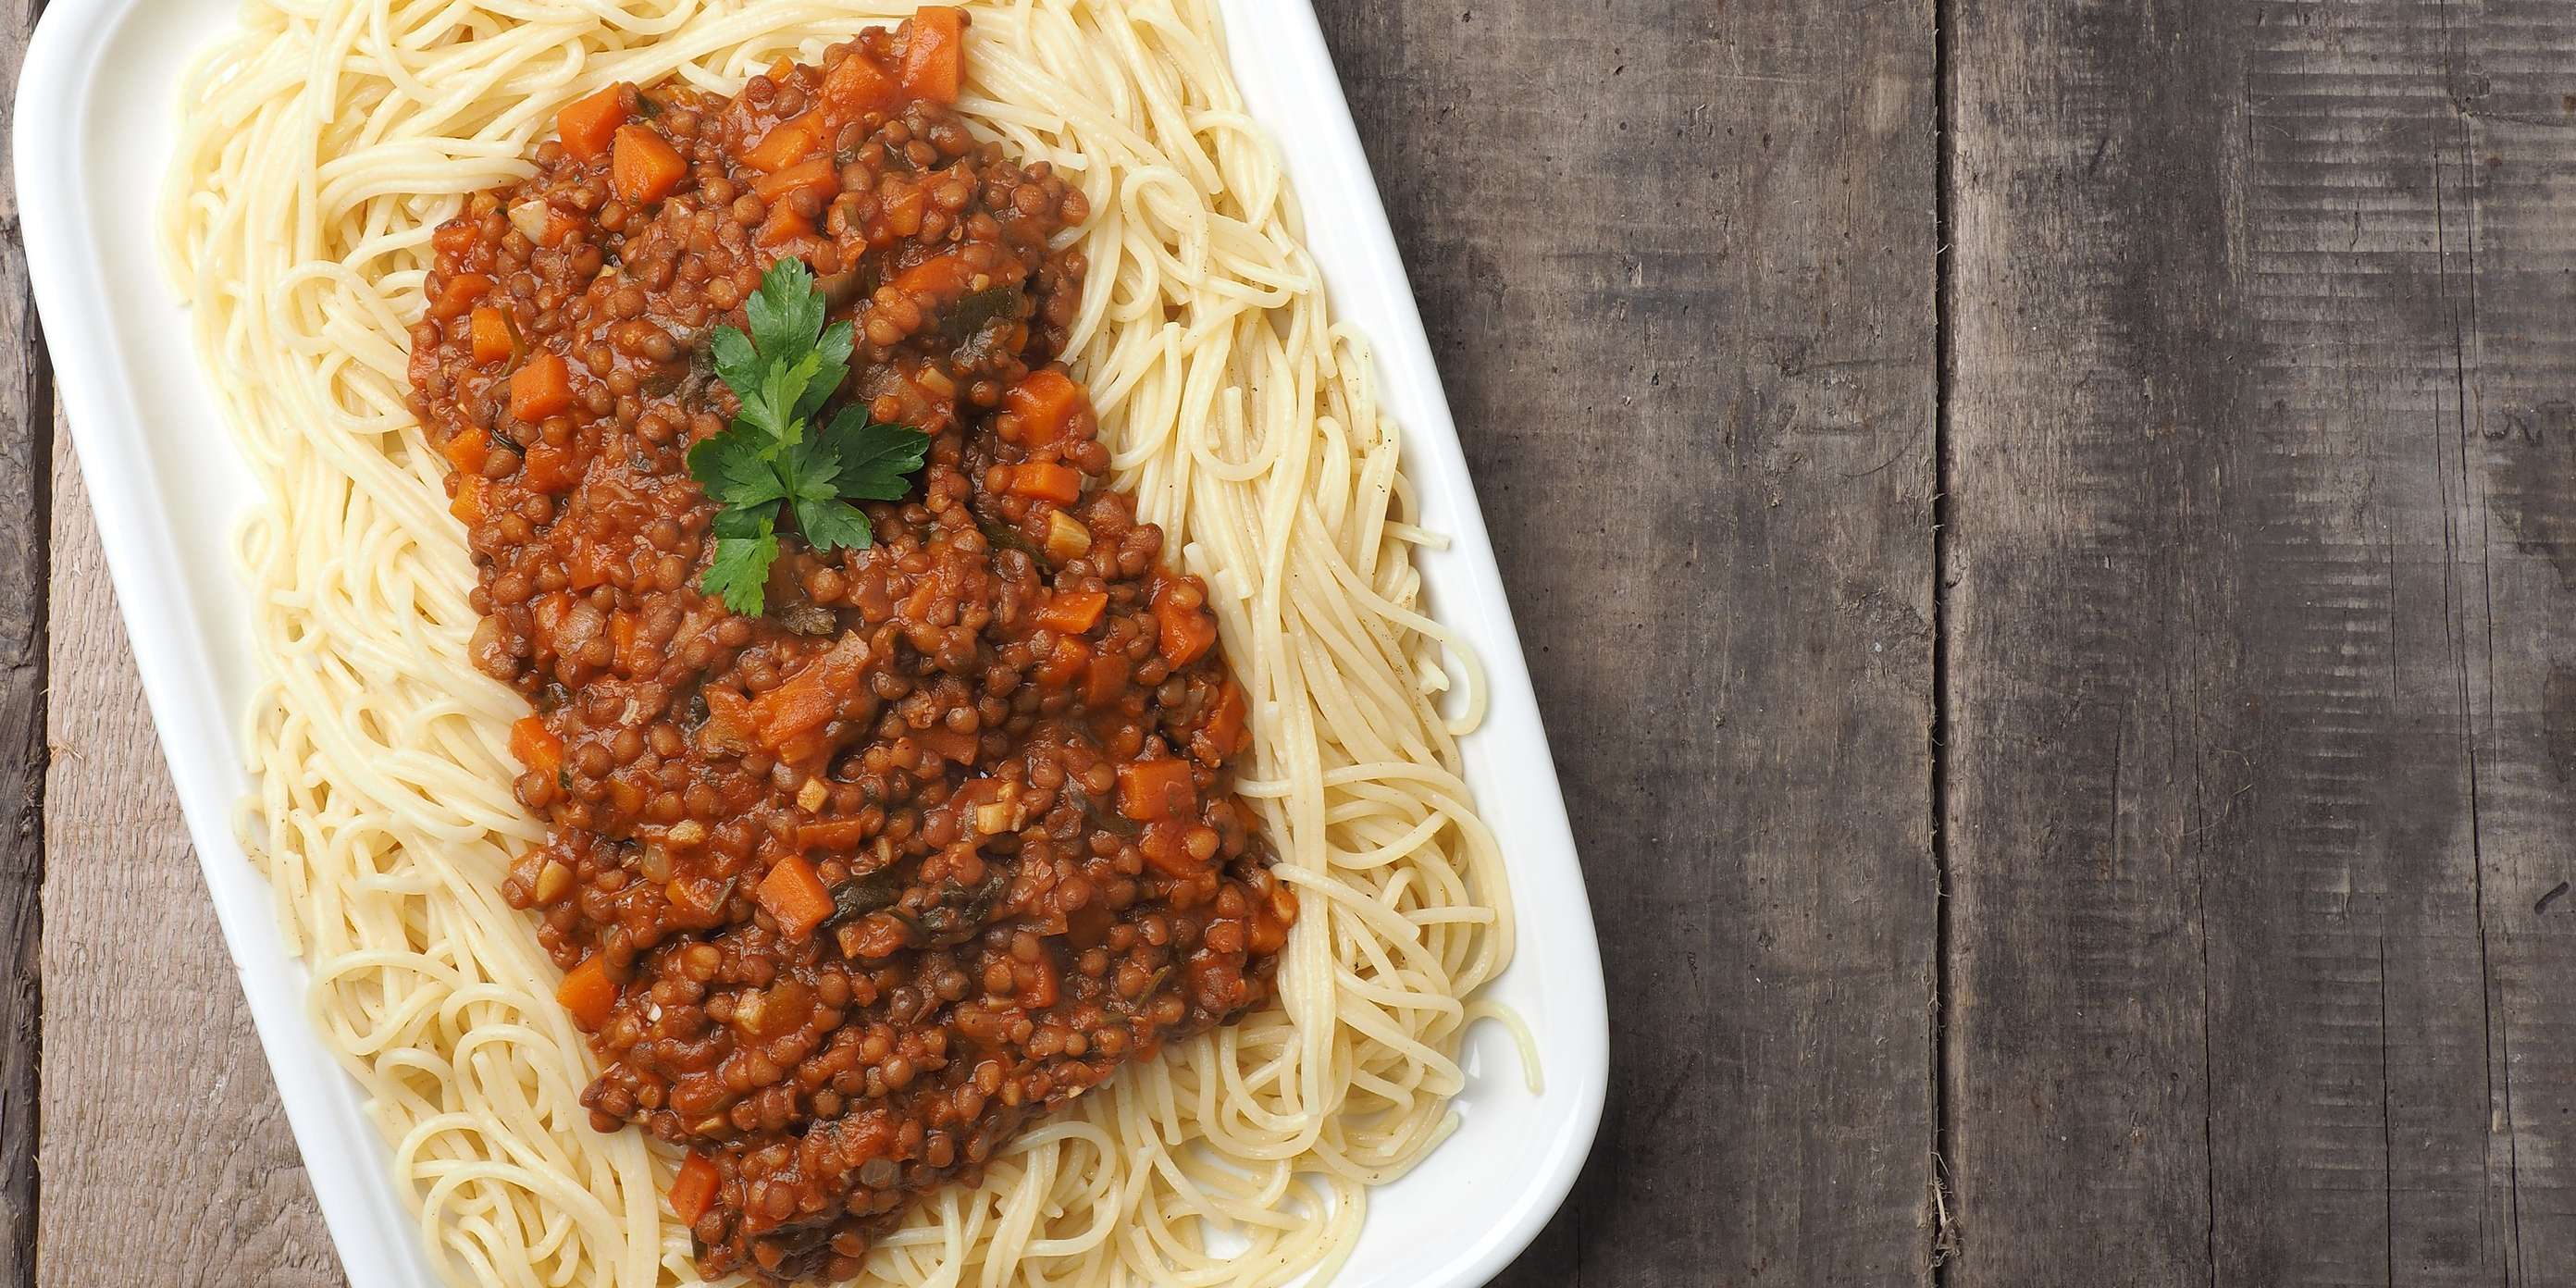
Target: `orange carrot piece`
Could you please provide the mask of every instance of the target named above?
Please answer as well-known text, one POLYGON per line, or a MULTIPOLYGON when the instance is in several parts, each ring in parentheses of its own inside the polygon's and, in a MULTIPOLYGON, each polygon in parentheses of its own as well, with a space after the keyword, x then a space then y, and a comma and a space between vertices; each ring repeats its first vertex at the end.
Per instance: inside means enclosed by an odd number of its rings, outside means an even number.
POLYGON ((962 252, 952 251, 935 256, 897 274, 892 283, 897 290, 908 295, 928 295, 939 301, 953 300, 966 292, 975 271, 966 261, 962 252))
POLYGON ((925 6, 916 12, 899 73, 902 85, 909 97, 944 104, 956 103, 961 91, 964 71, 964 33, 968 18, 962 10, 946 6, 925 6))
POLYGON ((442 450, 442 454, 460 475, 479 475, 489 456, 490 434, 479 427, 470 427, 452 436, 442 450))
POLYGON ((693 1226, 714 1205, 720 1185, 720 1174, 714 1163, 693 1150, 685 1158, 669 1193, 671 1205, 682 1224, 693 1226))
POLYGON ((614 650, 613 664, 621 671, 631 671, 636 660, 635 649, 639 633, 639 620, 636 613, 628 611, 620 611, 612 615, 610 622, 610 634, 614 650))
POLYGON ((811 866, 800 857, 791 855, 773 867, 757 888, 755 897, 760 906, 771 915, 790 938, 804 938, 832 914, 834 906, 830 893, 811 866))
POLYGON ((619 125, 614 134, 610 181, 617 195, 627 206, 639 208, 657 202, 668 195, 687 174, 687 163, 666 139, 654 130, 639 124, 619 125))
POLYGON ((557 496, 570 491, 579 483, 583 472, 583 459, 570 445, 560 446, 541 441, 526 448, 523 481, 532 489, 557 496))
POLYGON ((567 974, 558 989, 557 999, 584 1029, 595 1031, 606 1023, 618 997, 618 985, 608 976, 603 954, 595 952, 567 974))
POLYGON ((800 848, 833 851, 849 851, 867 839, 864 819, 836 819, 800 825, 797 830, 797 843, 800 848))
POLYGON ((475 301, 490 291, 493 285, 492 279, 482 274, 464 273, 449 277, 438 294, 429 302, 428 313, 432 319, 443 322, 465 313, 475 301))
POLYGON ((767 217, 754 236, 755 243, 764 248, 774 248, 799 239, 813 236, 815 231, 811 221, 799 213, 790 205, 783 203, 771 207, 767 217))
POLYGON ((863 638, 851 634, 787 679, 752 702, 750 713, 756 735, 764 746, 775 752, 794 738, 825 725, 838 710, 839 695, 850 690, 866 660, 868 646, 863 638))
POLYGON ((581 162, 593 161, 610 150, 615 133, 626 120, 626 112, 621 100, 621 85, 612 85, 563 107, 557 114, 558 135, 565 151, 581 162))
POLYGON ((1157 622, 1159 651, 1167 663, 1174 668, 1185 666, 1207 652, 1215 644, 1217 635, 1214 620, 1202 607, 1203 593, 1194 586, 1180 579, 1157 574, 1151 607, 1157 622))
POLYGON ((478 306, 471 311, 471 345, 473 360, 480 365, 506 360, 514 348, 507 315, 498 307, 478 306))
POLYGON ((1124 655, 1112 651, 1103 653, 1090 661, 1085 679, 1083 699, 1085 705, 1096 710, 1104 710, 1116 703, 1125 691, 1132 670, 1124 655))
POLYGON ((1221 687, 1218 698, 1211 711, 1205 728, 1211 742, 1220 756, 1229 756, 1241 751, 1245 745, 1247 725, 1247 698, 1239 685, 1228 679, 1221 687))
POLYGON ((510 738, 510 749, 514 757, 533 771, 548 775, 557 774, 563 761, 564 745, 560 737, 550 730, 539 716, 531 715, 513 723, 510 738))
POLYGON ((1102 617, 1108 598, 1107 592, 1084 592, 1061 593, 1054 596, 1033 616, 1037 625, 1063 633, 1079 635, 1088 632, 1102 617))
POLYGON ((1145 821, 1185 816, 1195 809, 1195 789, 1188 763, 1177 759, 1126 762, 1117 767, 1119 813, 1132 820, 1145 821))
POLYGON ((766 203, 776 203, 799 191, 810 191, 827 198, 838 190, 839 176, 829 156, 812 158, 764 175, 752 183, 753 191, 766 203))
POLYGON ((488 514, 486 492, 488 481, 477 475, 469 475, 460 479, 458 491, 449 508, 454 517, 469 525, 479 522, 488 514))
POLYGON ((856 120, 871 112, 889 112, 901 99, 901 86, 887 70, 866 55, 854 49, 826 74, 821 91, 828 109, 843 123, 856 120))
POLYGON ((1062 465, 1044 462, 1022 463, 1013 468, 1007 490, 1012 495, 1053 502, 1059 505, 1070 505, 1079 498, 1082 478, 1078 471, 1062 465))
POLYGON ((559 247, 576 231, 582 227, 581 223, 549 206, 545 214, 543 230, 538 244, 550 248, 559 247))
POLYGON ((568 409, 573 401, 567 365, 561 355, 540 351, 511 375, 509 409, 512 418, 525 423, 534 423, 568 409))
POLYGON ((819 726, 829 720, 837 706, 837 699, 823 684, 790 682, 755 701, 755 707, 761 741, 774 750, 792 737, 819 726))
POLYGON ((1061 370, 1050 366, 1028 374, 1006 397, 1006 408, 1017 417, 1010 440, 1035 450, 1054 445, 1067 438, 1076 413, 1087 408, 1087 397, 1082 387, 1061 370))
POLYGON ((1036 675, 1045 683, 1051 685, 1064 685, 1080 674, 1090 659, 1090 652, 1078 638, 1067 635, 1059 637, 1054 651, 1049 658, 1039 664, 1036 675))
POLYGON ((751 701, 738 690, 718 685, 702 689, 709 709, 709 720, 701 727, 701 737, 711 745, 732 751, 748 751, 757 730, 757 722, 751 701))
MULTIPOLYGON (((822 109, 814 109, 775 126, 742 157, 745 163, 763 172, 774 173, 796 165, 810 157, 827 142, 831 124, 822 109)), ((814 159, 830 164, 830 157, 819 157, 814 159)))
POLYGON ((1150 866, 1171 876, 1190 877, 1203 872, 1207 864, 1190 856, 1186 847, 1186 840, 1191 824, 1182 818, 1166 818, 1149 821, 1137 846, 1150 866))

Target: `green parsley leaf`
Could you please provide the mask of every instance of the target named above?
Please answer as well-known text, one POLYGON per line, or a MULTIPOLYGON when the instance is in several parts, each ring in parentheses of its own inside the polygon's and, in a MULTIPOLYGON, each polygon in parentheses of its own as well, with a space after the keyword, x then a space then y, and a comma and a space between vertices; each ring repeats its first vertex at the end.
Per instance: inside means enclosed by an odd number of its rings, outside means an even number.
POLYGON ((789 256, 774 263, 746 307, 751 340, 764 360, 773 364, 792 363, 814 349, 817 333, 823 329, 824 301, 814 286, 810 269, 800 260, 789 256))
POLYGON ((745 435, 722 434, 696 444, 688 453, 688 467, 711 498, 732 506, 755 506, 787 495, 774 463, 768 459, 755 439, 745 435))
POLYGON ((862 410, 848 409, 837 416, 823 434, 822 444, 837 462, 835 485, 843 497, 872 500, 900 500, 909 490, 908 476, 923 468, 930 437, 913 428, 875 422, 862 410))
POLYGON ((714 333, 711 345, 717 372, 727 386, 735 389, 756 388, 762 382, 759 361, 749 336, 737 329, 725 328, 714 333))
POLYGON ((755 614, 762 610, 769 568, 780 550, 771 513, 762 513, 751 519, 752 531, 746 535, 724 535, 728 527, 741 528, 740 520, 730 525, 724 521, 728 516, 752 516, 754 512, 737 510, 719 516, 715 554, 700 584, 707 593, 720 597, 735 613, 755 614))
POLYGON ((795 487, 790 499, 829 500, 840 496, 837 484, 841 464, 824 441, 807 440, 787 449, 788 471, 793 477, 795 487))
POLYGON ((810 420, 829 396, 838 389, 848 374, 848 359, 855 343, 852 323, 842 322, 827 328, 810 357, 816 362, 815 371, 809 376, 803 393, 796 401, 794 415, 801 420, 810 420))
POLYGON ((689 471, 719 508, 713 524, 714 555, 700 585, 737 613, 762 612, 768 571, 778 554, 781 511, 792 513, 802 538, 815 549, 864 548, 874 539, 871 524, 852 500, 901 500, 926 458, 930 438, 916 429, 875 423, 861 410, 845 409, 826 426, 817 422, 822 408, 846 380, 856 337, 847 321, 825 327, 826 303, 807 266, 791 257, 772 266, 745 307, 749 330, 723 328, 710 341, 716 371, 741 405, 728 429, 694 446, 687 455, 689 471))
POLYGON ((809 544, 820 551, 838 548, 863 549, 872 542, 872 527, 865 515, 853 505, 841 500, 810 500, 799 497, 793 504, 799 527, 809 544))

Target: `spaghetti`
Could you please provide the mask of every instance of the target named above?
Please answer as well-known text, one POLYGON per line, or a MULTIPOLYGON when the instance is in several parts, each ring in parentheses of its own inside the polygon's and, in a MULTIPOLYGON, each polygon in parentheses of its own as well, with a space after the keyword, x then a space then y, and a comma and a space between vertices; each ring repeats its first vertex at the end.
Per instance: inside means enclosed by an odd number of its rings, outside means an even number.
MULTIPOLYGON (((1238 782, 1302 907, 1276 971, 1277 1004, 1138 1066, 1013 1140, 974 1187, 941 1189, 868 1252, 864 1279, 892 1283, 1279 1283, 1337 1265, 1355 1238, 1368 1186, 1399 1173, 1444 1134, 1471 995, 1509 959, 1511 932, 1497 852, 1456 772, 1455 738, 1482 714, 1474 662, 1422 610, 1395 432, 1373 399, 1363 342, 1332 324, 1282 174, 1232 87, 1214 14, 1203 0, 1034 0, 972 5, 972 59, 959 111, 1016 160, 1047 163, 1085 196, 1093 217, 1074 234, 1091 267, 1063 351, 1094 400, 1115 481, 1166 534, 1166 559, 1206 581, 1236 679, 1250 695, 1251 767, 1238 782)), ((472 665, 473 567, 441 490, 446 468, 405 406, 408 323, 421 315, 431 233, 474 193, 527 178, 529 151, 562 106, 615 83, 681 83, 725 95, 780 57, 808 60, 857 28, 907 16, 910 3, 258 2, 197 73, 166 214, 166 251, 195 306, 200 350, 269 499, 242 537, 265 670, 247 741, 260 787, 243 827, 278 896, 281 926, 313 967, 315 1024, 366 1088, 429 1240, 460 1284, 698 1283, 689 1236, 663 1201, 675 1155, 633 1133, 595 1133, 578 1095, 596 1070, 524 918, 498 896, 513 859, 544 834, 510 792, 509 729, 525 702, 472 665)))

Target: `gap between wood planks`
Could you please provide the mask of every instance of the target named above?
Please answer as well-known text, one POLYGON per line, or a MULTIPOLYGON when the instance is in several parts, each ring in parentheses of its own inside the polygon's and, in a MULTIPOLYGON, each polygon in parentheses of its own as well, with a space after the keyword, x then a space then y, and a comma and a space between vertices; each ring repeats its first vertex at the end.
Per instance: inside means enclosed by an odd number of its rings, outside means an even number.
POLYGON ((1927 1061, 1930 1089, 1929 1246, 1927 1256, 1932 1288, 1949 1288, 1951 1260, 1959 1250, 1946 1168, 1951 1136, 1949 1047, 1954 1005, 1950 903, 1947 749, 1949 726, 1949 588, 1947 527, 1951 501, 1951 411, 1953 282, 1950 243, 1954 215, 1951 136, 1953 128, 1954 88, 1951 75, 1952 0, 1935 0, 1933 17, 1932 54, 1934 231, 1933 238, 1934 386, 1930 557, 1932 636, 1930 643, 1929 832, 1934 881, 1931 1015, 1927 1061))

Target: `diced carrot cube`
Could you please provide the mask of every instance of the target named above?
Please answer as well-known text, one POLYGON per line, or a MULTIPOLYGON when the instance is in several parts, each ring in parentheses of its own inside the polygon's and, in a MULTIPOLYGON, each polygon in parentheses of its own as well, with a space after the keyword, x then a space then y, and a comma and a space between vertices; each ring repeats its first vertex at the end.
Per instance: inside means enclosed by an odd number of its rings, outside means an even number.
POLYGON ((927 295, 941 301, 952 300, 964 294, 971 282, 975 271, 966 261, 962 252, 952 251, 935 256, 897 274, 891 284, 901 293, 917 296, 927 295))
POLYGON ((899 75, 904 89, 913 98, 944 104, 955 103, 961 93, 964 70, 964 34, 968 17, 962 10, 946 6, 923 6, 913 18, 899 75))
POLYGON ((817 150, 826 145, 831 123, 819 107, 775 126, 755 145, 742 155, 745 163, 764 172, 779 172, 811 158, 829 165, 830 157, 811 157, 817 150))
POLYGON ((1059 505, 1070 505, 1079 498, 1082 476, 1078 471, 1066 466, 1044 462, 1032 462, 1012 467, 1007 489, 1011 495, 1054 502, 1059 505))
POLYGON ((513 351, 513 340, 506 314, 499 307, 479 306, 471 311, 471 345, 473 360, 480 365, 506 360, 513 351))
POLYGON ((510 749, 514 757, 533 771, 546 775, 558 773, 563 761, 564 745, 560 737, 546 726, 541 717, 531 715, 514 722, 511 730, 510 749))
POLYGON ((1090 659, 1090 651, 1076 636, 1061 635, 1052 654, 1037 667, 1037 676, 1044 683, 1053 686, 1062 686, 1083 672, 1090 659))
POLYGON ((596 1031, 606 1023, 618 998, 618 984, 608 975, 603 953, 594 952, 565 976, 557 991, 558 1000, 585 1030, 596 1031))
POLYGON ((617 195, 628 207, 643 207, 659 201, 671 192, 687 174, 687 164, 673 146, 656 131, 640 124, 619 125, 614 134, 610 182, 617 195))
POLYGON ((672 1210, 683 1225, 693 1226, 714 1205, 720 1186, 720 1174, 716 1165, 700 1153, 693 1151, 684 1159, 669 1193, 672 1210))
POLYGON ((610 618, 610 634, 614 651, 614 664, 620 671, 632 671, 636 660, 636 646, 639 634, 639 619, 633 611, 619 611, 610 618))
POLYGON ((1207 652, 1216 642, 1217 634, 1214 620, 1203 608, 1203 593, 1189 581, 1158 573, 1152 600, 1152 609, 1157 622, 1159 651, 1167 663, 1174 668, 1185 666, 1207 652))
POLYGON ((837 190, 839 182, 837 171, 829 157, 816 157, 789 166, 755 180, 752 189, 766 203, 776 203, 799 191, 810 191, 827 198, 837 190))
POLYGON ((560 247, 581 225, 580 221, 549 206, 544 215, 544 222, 539 244, 549 248, 560 247))
POLYGON ((852 850, 867 839, 865 821, 860 819, 836 819, 799 825, 797 832, 797 843, 800 848, 825 850, 838 852, 852 850))
POLYGON ((790 205, 782 203, 771 207, 767 217, 755 234, 754 243, 764 248, 773 248, 814 235, 814 228, 810 220, 800 214, 790 205))
POLYGON ((1017 418, 1010 439, 1035 451, 1056 444, 1067 438, 1077 412, 1087 409, 1087 396, 1082 387, 1060 368, 1048 367, 1030 373, 1006 396, 1006 408, 1017 418))
POLYGON ((1195 811, 1196 797, 1189 763, 1176 759, 1126 762, 1117 767, 1119 813, 1132 820, 1143 821, 1187 816, 1195 811))
POLYGON ((1219 695, 1209 714, 1205 730, 1218 755, 1230 756, 1242 750, 1246 739, 1248 702, 1242 688, 1231 679, 1221 686, 1219 695))
POLYGON ((480 522, 488 513, 486 491, 489 485, 487 479, 474 475, 466 475, 459 480, 458 491, 449 508, 454 517, 469 525, 480 522))
POLYGON ((560 495, 570 491, 579 483, 583 473, 583 460, 571 447, 554 445, 540 441, 527 448, 522 479, 531 489, 551 495, 560 495))
POLYGON ((490 439, 488 432, 478 427, 469 427, 451 437, 442 450, 442 454, 450 463, 456 472, 462 475, 479 475, 489 457, 490 439))
POLYGON ((443 322, 465 313, 479 299, 490 291, 493 285, 492 279, 482 274, 465 273, 450 276, 429 303, 428 314, 432 319, 443 322))
POLYGON ((1063 593, 1055 595, 1033 616, 1037 625, 1063 633, 1080 635, 1087 632, 1100 620, 1109 597, 1105 591, 1063 593))
POLYGON ((871 112, 888 112, 901 100, 901 86, 887 70, 860 51, 853 49, 825 75, 821 93, 830 110, 843 123, 856 120, 871 112))
POLYGON ((626 120, 626 112, 621 100, 621 85, 612 85, 563 107, 557 114, 558 135, 565 151, 581 163, 593 161, 610 150, 615 133, 626 120))
POLYGON ((800 857, 791 855, 772 867, 755 892, 756 900, 790 938, 804 938, 832 914, 834 905, 830 893, 813 869, 800 857))
POLYGON ((1188 855, 1186 841, 1191 824, 1184 818, 1155 819, 1147 824, 1137 846, 1150 866, 1166 874, 1177 877, 1191 877, 1205 871, 1205 863, 1188 855))
POLYGON ((509 405, 510 416, 523 423, 533 423, 567 410, 573 402, 568 366, 560 355, 540 350, 511 375, 509 405))
POLYGON ((775 752, 790 740, 826 724, 837 711, 841 694, 851 691, 867 659, 867 643, 858 635, 848 635, 786 680, 751 703, 750 716, 754 732, 762 744, 775 752))

